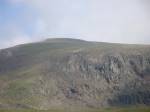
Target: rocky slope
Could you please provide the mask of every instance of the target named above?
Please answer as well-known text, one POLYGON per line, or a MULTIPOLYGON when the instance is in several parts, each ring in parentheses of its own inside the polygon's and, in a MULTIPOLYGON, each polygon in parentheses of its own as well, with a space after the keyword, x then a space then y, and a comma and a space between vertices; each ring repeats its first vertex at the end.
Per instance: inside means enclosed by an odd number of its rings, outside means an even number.
POLYGON ((0 50, 0 108, 28 108, 47 109, 57 107, 91 107, 95 108, 104 107, 115 106, 138 105, 150 105, 150 46, 146 45, 130 45, 116 44, 93 42, 89 42, 81 40, 73 39, 48 39, 42 42, 28 44, 16 46, 11 48, 0 50))

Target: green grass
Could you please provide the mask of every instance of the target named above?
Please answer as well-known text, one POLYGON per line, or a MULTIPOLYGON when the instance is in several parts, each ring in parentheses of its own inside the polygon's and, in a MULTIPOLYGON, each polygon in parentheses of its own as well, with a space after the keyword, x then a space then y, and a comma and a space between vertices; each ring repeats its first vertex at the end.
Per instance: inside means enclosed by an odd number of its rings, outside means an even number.
POLYGON ((58 109, 44 110, 40 110, 26 109, 15 109, 13 110, 14 109, 11 110, 7 109, 9 110, 3 109, 1 109, 0 112, 150 112, 150 107, 126 107, 120 108, 121 107, 117 108, 113 108, 99 109, 58 109))

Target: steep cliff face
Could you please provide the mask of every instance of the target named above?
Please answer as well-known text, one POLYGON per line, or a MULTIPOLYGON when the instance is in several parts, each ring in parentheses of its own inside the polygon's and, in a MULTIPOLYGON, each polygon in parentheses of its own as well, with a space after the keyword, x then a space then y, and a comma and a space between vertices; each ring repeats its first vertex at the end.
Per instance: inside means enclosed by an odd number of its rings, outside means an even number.
POLYGON ((35 108, 48 109, 54 107, 81 106, 90 107, 103 107, 114 106, 135 105, 139 104, 146 105, 150 105, 150 46, 130 45, 111 44, 103 43, 88 42, 84 41, 67 39, 56 39, 52 40, 48 40, 44 42, 27 45, 24 45, 8 49, 1 50, 0 55, 0 99, 0 103, 1 107, 18 108, 18 107, 23 108, 35 108))

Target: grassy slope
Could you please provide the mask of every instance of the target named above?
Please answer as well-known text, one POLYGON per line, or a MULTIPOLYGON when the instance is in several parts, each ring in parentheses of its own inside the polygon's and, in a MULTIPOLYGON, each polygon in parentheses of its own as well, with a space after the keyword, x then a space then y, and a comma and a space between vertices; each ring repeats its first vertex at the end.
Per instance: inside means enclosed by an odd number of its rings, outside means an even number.
MULTIPOLYGON (((43 98, 35 95, 30 95, 33 93, 30 93, 31 91, 34 87, 33 86, 36 81, 40 76, 41 75, 39 69, 42 66, 40 65, 45 59, 46 58, 50 56, 53 57, 58 58, 62 56, 71 51, 71 52, 80 48, 83 48, 89 45, 83 41, 75 41, 75 42, 71 40, 67 41, 62 40, 57 41, 54 39, 53 41, 49 42, 45 42, 28 44, 17 46, 16 45, 17 51, 16 50, 15 53, 20 61, 17 61, 17 63, 22 62, 22 59, 20 59, 23 55, 23 67, 19 66, 14 69, 11 69, 9 70, 5 73, 0 74, 0 83, 4 84, 1 86, 5 88, 0 90, 0 104, 8 104, 13 105, 18 104, 37 105, 38 105, 37 102, 41 102, 39 100, 43 98), (25 63, 24 61, 25 59, 25 63)), ((6 63, 8 66, 11 65, 15 66, 14 63, 17 60, 13 60, 15 61, 11 63, 8 62, 8 64, 6 63)))

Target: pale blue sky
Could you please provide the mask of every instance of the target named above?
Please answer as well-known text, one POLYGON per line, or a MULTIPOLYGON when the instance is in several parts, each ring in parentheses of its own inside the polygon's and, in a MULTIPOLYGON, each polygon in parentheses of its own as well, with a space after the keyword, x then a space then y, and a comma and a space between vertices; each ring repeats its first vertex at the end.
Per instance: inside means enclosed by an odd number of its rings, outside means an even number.
POLYGON ((126 43, 131 43, 150 44, 150 0, 0 0, 0 48, 8 47, 19 44, 41 40, 47 38, 61 37, 74 38, 78 38, 86 40, 97 41, 113 42, 126 43))

